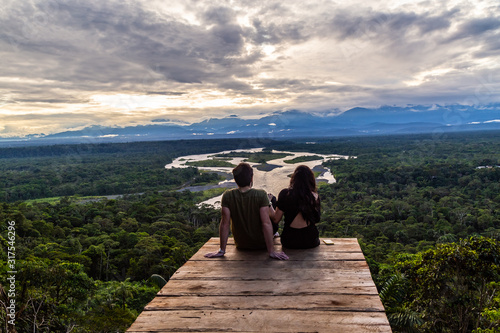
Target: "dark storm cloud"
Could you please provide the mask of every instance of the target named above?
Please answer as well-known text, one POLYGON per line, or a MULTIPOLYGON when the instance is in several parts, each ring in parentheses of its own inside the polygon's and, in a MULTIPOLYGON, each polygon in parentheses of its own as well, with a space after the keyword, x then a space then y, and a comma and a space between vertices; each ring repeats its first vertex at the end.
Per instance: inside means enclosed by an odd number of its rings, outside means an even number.
MULTIPOLYGON (((152 12, 146 10, 138 4, 94 1, 73 1, 62 3, 54 2, 50 13, 43 14, 42 8, 19 2, 11 12, 23 12, 26 18, 24 22, 14 19, 15 15, 8 15, 12 19, 0 21, 1 39, 7 44, 11 44, 26 55, 40 59, 38 71, 40 77, 63 81, 72 80, 76 86, 78 82, 93 81, 99 83, 101 87, 121 85, 123 81, 140 83, 149 70, 161 75, 167 80, 182 83, 216 83, 237 73, 248 75, 247 65, 259 60, 258 52, 245 58, 246 64, 233 59, 240 54, 243 43, 243 29, 235 23, 234 14, 231 9, 222 7, 212 8, 204 13, 205 23, 212 27, 190 25, 167 15, 159 16, 152 12), (30 23, 29 17, 44 17, 43 21, 30 23), (60 69, 55 71, 55 62, 60 69), (232 61, 227 59, 233 55, 232 61)), ((26 68, 20 67, 21 71, 25 72, 26 68)))
POLYGON ((250 3, 249 9, 260 8, 250 19, 251 29, 246 28, 244 31, 244 37, 257 44, 268 44, 295 43, 306 40, 314 35, 314 29, 311 29, 313 22, 308 22, 307 13, 303 13, 304 7, 299 11, 293 7, 296 3, 269 0, 260 2, 253 7, 250 3))
POLYGON ((359 92, 363 91, 366 92, 371 90, 365 87, 356 85, 326 84, 323 82, 316 82, 313 80, 282 79, 266 79, 261 81, 264 88, 271 89, 298 91, 308 94, 312 92, 332 93, 339 92, 359 92))
POLYGON ((390 13, 367 11, 340 10, 334 16, 329 23, 330 29, 327 33, 332 33, 338 36, 339 39, 343 40, 351 38, 370 38, 385 39, 389 37, 399 38, 416 29, 419 37, 436 31, 448 29, 450 26, 450 21, 457 12, 457 10, 449 11, 439 15, 433 15, 429 13, 424 13, 418 14, 411 12, 402 12, 390 13))
MULTIPOLYGON (((341 40, 365 38, 375 38, 396 48, 404 56, 422 48, 421 44, 426 42, 406 38, 407 33, 416 28, 421 35, 447 29, 456 10, 439 15, 419 14, 408 12, 387 13, 369 10, 335 9, 332 19, 324 15, 310 17, 298 13, 286 4, 276 2, 265 5, 257 16, 252 18, 250 27, 240 25, 237 21, 238 12, 228 6, 209 6, 197 5, 197 15, 201 21, 201 25, 190 24, 180 18, 147 10, 141 3, 127 3, 91 1, 51 2, 32 5, 21 2, 10 8, 11 13, 24 13, 24 21, 14 19, 15 15, 7 15, 10 19, 0 21, 0 38, 18 48, 26 59, 20 66, 13 67, 10 75, 15 76, 15 70, 32 73, 37 77, 53 80, 55 86, 63 82, 71 82, 75 89, 111 91, 122 88, 144 91, 152 90, 147 85, 158 80, 183 84, 212 84, 222 89, 249 91, 249 85, 234 79, 249 77, 254 74, 253 64, 262 60, 263 55, 258 49, 249 53, 243 50, 245 39, 257 44, 294 44, 304 42, 312 38, 334 35, 341 40), (28 62, 38 59, 36 69, 28 62), (287 20, 275 19, 275 15, 286 16, 287 20), (400 43, 404 43, 406 52, 402 52, 400 43)), ((15 52, 6 55, 15 58, 15 52)), ((483 26, 477 22, 471 26, 483 26)))
POLYGON ((246 83, 240 81, 234 80, 230 80, 219 83, 218 87, 224 89, 233 90, 245 93, 254 95, 256 94, 260 94, 260 92, 254 90, 252 86, 246 83))
POLYGON ((311 80, 286 79, 282 78, 273 78, 271 79, 265 79, 261 81, 263 85, 267 88, 298 87, 302 88, 311 84, 311 80))
POLYGON ((498 55, 500 50, 500 40, 499 36, 495 34, 496 35, 489 36, 485 39, 484 44, 480 50, 474 53, 475 58, 484 58, 498 55))
POLYGON ((256 33, 251 35, 253 41, 259 44, 267 43, 272 44, 277 44, 285 42, 290 42, 297 43, 305 40, 312 36, 314 36, 311 31, 308 31, 304 22, 300 21, 291 23, 277 24, 272 22, 266 23, 260 19, 254 19, 252 23, 256 33))
POLYGON ((12 122, 26 123, 31 120, 34 128, 39 128, 35 115, 48 111, 53 112, 43 120, 50 125, 54 110, 60 111, 61 127, 67 122, 72 127, 106 121, 122 124, 133 121, 147 123, 153 119, 197 120, 205 116, 221 116, 239 112, 251 115, 281 109, 323 110, 385 104, 461 102, 467 96, 480 101, 496 101, 499 82, 497 58, 500 50, 500 7, 493 1, 484 0, 479 3, 439 1, 435 2, 361 1, 338 2, 315 0, 286 1, 198 0, 169 1, 153 0, 32 0, 28 1, 0 0, 2 7, 0 11, 0 125, 11 128, 12 122), (19 119, 10 117, 19 110, 19 119), (65 106, 68 114, 62 118, 65 106))
POLYGON ((498 17, 488 17, 486 18, 477 18, 467 21, 459 26, 458 31, 449 38, 448 41, 452 41, 466 38, 470 37, 474 37, 476 38, 489 33, 494 32, 500 32, 500 21, 498 17))
POLYGON ((426 35, 425 34, 436 31, 441 31, 445 30, 449 28, 454 15, 459 12, 457 8, 456 10, 449 11, 442 15, 436 16, 425 16, 420 19, 417 24, 422 34, 426 35))
POLYGON ((187 94, 184 92, 177 92, 159 91, 147 91, 146 94, 151 95, 157 95, 174 96, 181 96, 187 94))
POLYGON ((19 98, 15 100, 18 103, 37 103, 58 104, 79 103, 87 103, 90 101, 86 99, 78 100, 73 99, 75 98, 67 99, 59 99, 51 98, 53 99, 35 98, 19 98))
POLYGON ((237 22, 236 21, 236 13, 232 8, 220 6, 215 6, 217 7, 212 7, 203 12, 201 16, 206 23, 210 24, 214 23, 220 25, 225 25, 237 22))

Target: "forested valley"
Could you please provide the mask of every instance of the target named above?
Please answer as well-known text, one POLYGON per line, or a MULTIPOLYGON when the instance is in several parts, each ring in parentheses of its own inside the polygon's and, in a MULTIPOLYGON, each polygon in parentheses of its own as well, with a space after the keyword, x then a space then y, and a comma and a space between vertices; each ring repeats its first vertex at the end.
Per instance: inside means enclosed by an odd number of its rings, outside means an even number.
POLYGON ((193 140, 112 144, 64 145, 0 149, 0 239, 2 243, 0 289, 2 329, 7 331, 8 271, 9 226, 15 225, 16 274, 16 332, 124 332, 170 276, 211 237, 218 235, 220 212, 208 206, 197 206, 214 192, 177 191, 183 186, 216 183, 222 178, 218 174, 202 172, 196 167, 166 170, 164 166, 178 156, 254 147, 323 154, 340 154, 354 157, 326 162, 337 180, 335 184, 318 183, 322 205, 322 219, 318 226, 322 237, 357 237, 360 243, 379 291, 394 332, 499 332, 500 326, 500 132, 495 132, 339 138, 289 141, 259 140, 193 140), (120 194, 117 198, 101 197, 120 194))

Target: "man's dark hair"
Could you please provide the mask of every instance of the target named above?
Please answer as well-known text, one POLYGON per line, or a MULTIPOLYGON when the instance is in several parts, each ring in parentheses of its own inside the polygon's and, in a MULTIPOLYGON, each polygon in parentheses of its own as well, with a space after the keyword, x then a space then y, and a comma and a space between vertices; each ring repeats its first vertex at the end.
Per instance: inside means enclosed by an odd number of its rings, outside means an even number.
POLYGON ((249 186, 252 180, 253 174, 253 170, 251 166, 247 163, 242 162, 232 170, 233 176, 236 183, 239 187, 242 187, 249 186))

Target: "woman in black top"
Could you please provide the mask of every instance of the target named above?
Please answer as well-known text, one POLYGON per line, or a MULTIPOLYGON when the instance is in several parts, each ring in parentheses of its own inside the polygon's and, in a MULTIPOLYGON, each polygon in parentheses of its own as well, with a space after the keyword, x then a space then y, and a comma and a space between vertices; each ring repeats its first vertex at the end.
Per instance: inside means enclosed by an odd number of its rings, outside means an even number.
POLYGON ((311 248, 319 245, 319 233, 315 224, 319 222, 320 218, 320 200, 317 193, 315 177, 311 169, 304 165, 300 165, 295 170, 291 178, 289 187, 283 190, 279 193, 276 210, 270 207, 270 215, 273 222, 278 224, 284 214, 284 227, 281 236, 281 242, 283 247, 288 248, 311 248))

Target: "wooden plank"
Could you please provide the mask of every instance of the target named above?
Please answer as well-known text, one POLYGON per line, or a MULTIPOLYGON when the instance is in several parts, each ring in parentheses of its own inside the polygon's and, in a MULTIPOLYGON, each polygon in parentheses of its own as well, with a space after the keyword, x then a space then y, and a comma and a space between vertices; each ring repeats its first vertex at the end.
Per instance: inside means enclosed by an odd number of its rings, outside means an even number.
POLYGON ((282 310, 185 310, 183 311, 146 311, 139 317, 129 330, 129 332, 204 332, 208 331, 223 332, 334 332, 351 333, 370 332, 391 332, 385 314, 380 312, 368 312, 361 315, 357 312, 313 311, 282 310))
POLYGON ((313 269, 306 271, 299 272, 295 271, 279 271, 268 269, 262 271, 241 269, 229 269, 226 271, 212 271, 207 268, 201 272, 193 271, 177 271, 169 280, 215 280, 222 281, 226 280, 261 281, 293 281, 297 280, 315 282, 313 283, 323 282, 331 284, 337 280, 344 280, 347 278, 353 278, 353 272, 360 278, 372 281, 369 270, 361 271, 363 270, 351 271, 346 270, 343 272, 338 270, 322 269, 313 269))
POLYGON ((199 278, 212 279, 276 280, 274 279, 285 280, 323 280, 328 281, 336 279, 339 274, 346 273, 351 276, 354 274, 364 275, 367 279, 371 280, 369 268, 365 261, 318 261, 314 262, 304 261, 289 262, 291 261, 279 261, 270 259, 264 262, 251 261, 247 262, 239 261, 225 261, 218 258, 209 262, 201 261, 190 261, 184 264, 179 270, 174 273, 170 279, 195 279, 199 278))
MULTIPOLYGON (((320 240, 325 240, 323 239, 331 240, 336 244, 357 244, 359 245, 357 238, 329 238, 321 237, 320 240)), ((219 244, 219 237, 211 237, 206 243, 207 245, 214 244, 219 244)), ((227 243, 232 245, 236 244, 234 242, 234 238, 230 237, 229 237, 227 243)), ((275 240, 275 244, 280 244, 279 237, 274 239, 275 240)), ((328 246, 330 245, 326 245, 322 241, 321 246, 328 246)))
MULTIPOLYGON (((391 332, 380 298, 357 240, 351 238, 333 239, 335 245, 321 245, 313 249, 300 250, 284 249, 291 258, 287 261, 279 261, 268 258, 266 250, 242 251, 235 248, 233 238, 229 239, 225 257, 206 259, 204 254, 218 250, 219 238, 212 238, 184 265, 176 272, 130 328, 128 332, 299 332, 340 332, 344 333, 391 332)), ((275 249, 280 249, 280 238, 275 238, 275 249)))
POLYGON ((281 270, 312 269, 332 269, 347 270, 370 269, 366 262, 367 261, 351 260, 319 261, 319 260, 314 261, 304 260, 299 261, 281 260, 277 260, 269 258, 259 261, 250 261, 246 262, 226 260, 223 256, 206 261, 202 261, 190 260, 183 265, 180 269, 189 270, 198 270, 208 266, 212 269, 242 269, 247 266, 251 269, 268 269, 281 270))
POLYGON ((312 269, 301 271, 295 271, 288 269, 279 271, 271 269, 253 270, 250 268, 229 268, 223 271, 217 270, 210 270, 210 267, 205 267, 202 271, 186 270, 181 270, 176 272, 169 280, 231 280, 256 281, 297 280, 308 281, 317 283, 322 281, 330 283, 340 279, 353 278, 353 272, 358 277, 363 279, 372 281, 370 273, 368 269, 364 270, 360 269, 359 270, 319 269, 312 269))
MULTIPOLYGON (((350 245, 348 249, 345 245, 342 250, 334 245, 329 247, 329 251, 325 251, 325 248, 321 246, 311 249, 304 250, 290 249, 284 249, 285 253, 290 257, 289 261, 298 261, 302 260, 313 261, 336 260, 356 260, 365 261, 365 258, 358 246, 350 245)), ((256 251, 245 251, 237 249, 233 246, 226 248, 226 254, 223 258, 227 261, 231 260, 240 261, 261 261, 268 258, 266 250, 256 251)), ((217 252, 220 246, 218 245, 207 245, 202 247, 190 260, 193 261, 197 260, 206 261, 211 261, 215 259, 211 258, 205 258, 204 255, 209 252, 217 252)))
POLYGON ((243 296, 250 295, 306 295, 329 294, 378 295, 377 290, 373 282, 353 276, 351 277, 347 276, 333 283, 308 283, 301 280, 265 281, 249 281, 239 280, 235 281, 213 280, 171 280, 159 291, 158 295, 180 296, 187 295, 209 296, 232 295, 239 295, 243 296))
MULTIPOLYGON (((321 241, 319 246, 315 248, 311 249, 302 249, 298 251, 305 251, 310 252, 315 250, 324 251, 337 251, 341 252, 348 251, 361 252, 359 244, 356 238, 320 238, 321 241), (334 241, 334 245, 327 245, 322 241, 326 239, 334 241)), ((203 246, 208 246, 215 245, 217 250, 220 244, 219 238, 213 237, 203 246)), ((280 237, 274 239, 275 249, 281 249, 280 237)), ((230 238, 228 241, 228 245, 234 246, 234 239, 230 238)), ((285 247, 284 251, 297 251, 297 249, 286 249, 285 247)), ((251 251, 244 251, 247 252, 253 252, 251 251)))
POLYGON ((157 297, 145 307, 145 311, 187 310, 229 310, 233 309, 242 310, 247 310, 251 309, 260 310, 272 309, 277 310, 305 310, 303 309, 322 311, 340 311, 363 312, 383 312, 384 310, 378 295, 349 295, 335 294, 329 295, 321 294, 312 296, 302 295, 280 296, 276 295, 248 296, 231 296, 225 295, 209 297, 190 296, 178 297, 157 297))

